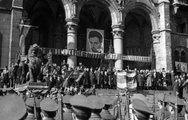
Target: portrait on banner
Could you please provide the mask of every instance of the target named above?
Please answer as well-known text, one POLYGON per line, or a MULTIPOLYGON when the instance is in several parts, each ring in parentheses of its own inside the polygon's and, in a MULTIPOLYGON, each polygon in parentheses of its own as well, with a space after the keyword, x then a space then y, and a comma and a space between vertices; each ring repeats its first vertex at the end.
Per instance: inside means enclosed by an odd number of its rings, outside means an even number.
POLYGON ((179 62, 175 61, 175 64, 176 72, 187 72, 187 63, 181 62, 179 62))
POLYGON ((86 49, 88 52, 92 52, 103 53, 104 51, 104 30, 94 29, 87 29, 87 38, 86 49))

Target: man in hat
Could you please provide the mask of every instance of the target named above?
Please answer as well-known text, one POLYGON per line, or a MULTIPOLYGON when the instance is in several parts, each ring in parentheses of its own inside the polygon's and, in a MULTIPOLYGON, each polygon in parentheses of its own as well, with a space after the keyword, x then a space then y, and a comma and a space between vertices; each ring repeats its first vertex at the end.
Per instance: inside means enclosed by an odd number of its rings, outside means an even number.
POLYGON ((145 98, 143 100, 142 96, 141 98, 135 97, 133 98, 132 99, 132 104, 131 102, 129 109, 130 107, 130 116, 131 120, 149 120, 153 114, 152 109, 151 111, 146 103, 147 103, 147 102, 145 98))
POLYGON ((159 109, 154 115, 154 119, 157 120, 164 120, 164 119, 169 117, 170 115, 170 114, 167 109, 167 101, 168 99, 165 93, 162 93, 157 96, 158 102, 157 101, 159 109))
POLYGON ((111 97, 107 96, 102 96, 103 103, 105 103, 105 105, 102 110, 100 114, 101 118, 104 120, 115 120, 116 119, 115 116, 110 113, 109 109, 113 103, 113 99, 111 97))
POLYGON ((36 119, 40 119, 40 113, 39 115, 40 111, 40 105, 41 99, 37 98, 28 98, 26 101, 27 116, 25 120, 35 120, 35 118, 36 116, 36 119), (35 110, 36 108, 36 114, 35 112, 34 108, 35 110))
POLYGON ((56 113, 58 109, 58 104, 52 99, 50 98, 46 98, 40 102, 41 114, 42 120, 55 120, 56 113))
POLYGON ((73 120, 72 115, 73 112, 71 107, 72 107, 70 103, 70 100, 72 96, 68 95, 65 95, 63 98, 63 106, 64 104, 63 111, 64 111, 63 114, 63 120, 73 120))
POLYGON ((170 112, 170 116, 165 120, 175 120, 176 118, 181 120, 184 119, 185 112, 183 110, 182 112, 184 105, 185 107, 184 100, 179 98, 179 97, 173 95, 169 95, 168 98, 168 111, 170 112))
POLYGON ((91 116, 91 112, 92 106, 89 100, 88 98, 87 100, 87 97, 83 95, 74 95, 70 100, 70 104, 72 105, 73 115, 72 113, 73 119, 74 120, 89 120, 90 116, 91 116))
POLYGON ((0 119, 3 120, 21 120, 25 118, 26 113, 26 109, 24 101, 18 96, 14 94, 13 95, 9 95, 3 96, 0 97, 0 119))
POLYGON ((89 96, 88 97, 88 98, 90 102, 90 103, 93 107, 91 112, 91 116, 89 120, 100 120, 101 119, 100 112, 101 112, 103 107, 104 107, 105 103, 104 105, 102 98, 101 100, 101 97, 95 95, 91 95, 89 96))
POLYGON ((72 116, 72 112, 73 112, 71 107, 72 107, 70 103, 70 98, 73 97, 69 95, 65 95, 65 97, 64 95, 62 101, 63 107, 62 105, 63 109, 62 111, 58 111, 57 115, 57 119, 59 120, 60 119, 60 115, 61 113, 59 112, 62 112, 63 120, 73 120, 72 116))

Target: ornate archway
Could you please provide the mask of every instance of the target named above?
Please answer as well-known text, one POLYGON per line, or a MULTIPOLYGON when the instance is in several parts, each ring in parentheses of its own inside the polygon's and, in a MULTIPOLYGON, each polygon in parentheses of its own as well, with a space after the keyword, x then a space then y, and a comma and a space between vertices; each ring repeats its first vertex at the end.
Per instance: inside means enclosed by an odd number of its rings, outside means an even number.
MULTIPOLYGON (((31 0, 29 1, 25 1, 25 2, 24 6, 27 13, 27 15, 30 20, 30 25, 34 26, 38 26, 37 27, 36 29, 31 29, 28 34, 26 38, 26 52, 29 48, 29 46, 35 43, 36 43, 40 46, 46 48, 54 48, 65 49, 67 45, 67 36, 66 32, 67 30, 65 26, 66 24, 65 18, 66 14, 63 4, 59 1, 41 0, 31 0)), ((53 62, 60 64, 59 62, 67 58, 64 56, 58 56, 54 55, 53 57, 54 57, 53 62)))
MULTIPOLYGON (((135 8, 128 12, 125 19, 124 24, 125 26, 124 31, 123 50, 123 54, 127 55, 140 56, 151 56, 153 46, 152 35, 151 30, 152 32, 152 27, 150 17, 147 12, 140 8, 136 8, 135 6, 135 8)), ((147 69, 145 68, 151 69, 151 64, 149 63, 143 63, 137 62, 131 61, 133 62, 128 61, 124 61, 124 67, 128 66, 133 69, 135 68, 139 68, 139 69, 143 68, 147 69)))

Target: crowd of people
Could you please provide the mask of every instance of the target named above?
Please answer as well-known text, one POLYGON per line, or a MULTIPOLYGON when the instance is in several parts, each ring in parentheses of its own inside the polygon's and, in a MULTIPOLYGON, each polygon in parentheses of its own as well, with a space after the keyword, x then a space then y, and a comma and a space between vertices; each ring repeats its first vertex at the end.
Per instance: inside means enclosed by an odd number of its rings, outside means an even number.
POLYGON ((17 120, 51 120, 55 119, 60 120, 92 120, 96 119, 109 120, 122 120, 122 115, 125 115, 123 119, 140 120, 172 120, 177 117, 180 117, 186 120, 188 111, 187 106, 187 100, 183 98, 181 90, 186 86, 187 76, 185 73, 177 73, 165 71, 165 68, 161 71, 151 70, 139 70, 135 69, 133 70, 127 69, 123 70, 107 69, 102 67, 96 68, 87 68, 81 63, 74 69, 70 68, 64 61, 61 66, 51 63, 43 64, 41 67, 41 71, 37 77, 37 81, 30 81, 30 72, 27 61, 19 61, 9 69, 5 67, 1 74, 0 103, 0 108, 2 111, 0 114, 0 118, 8 120, 16 119, 17 120), (100 96, 96 94, 95 89, 116 89, 116 73, 122 71, 133 71, 137 74, 134 78, 137 82, 137 89, 158 90, 162 88, 174 87, 174 94, 164 94, 157 96, 159 110, 156 112, 151 110, 148 104, 148 101, 143 94, 134 93, 130 95, 130 99, 127 105, 129 109, 123 111, 119 108, 121 103, 120 96, 100 96), (45 83, 49 87, 41 89, 28 87, 28 82, 45 83), (115 110, 114 114, 110 110, 115 110), (5 113, 10 113, 9 116, 5 113), (17 112, 14 111, 15 108, 17 112))
MULTIPOLYGON (((158 90, 162 89, 167 88, 171 90, 173 89, 176 90, 177 88, 177 82, 180 82, 182 86, 183 84, 187 79, 188 78, 186 73, 177 73, 172 71, 168 71, 164 69, 160 71, 155 70, 139 70, 135 68, 134 70, 127 69, 123 70, 118 70, 118 71, 112 68, 99 67, 95 68, 92 67, 90 68, 85 67, 82 63, 79 63, 79 65, 73 69, 68 66, 64 60, 62 64, 62 65, 58 66, 57 64, 43 64, 41 67, 41 71, 37 77, 37 80, 41 82, 47 82, 51 87, 56 86, 56 87, 60 87, 61 83, 68 77, 70 78, 68 84, 68 87, 78 87, 90 88, 94 87, 98 89, 116 89, 116 81, 116 74, 117 72, 126 71, 132 71, 136 72, 136 76, 134 78, 137 82, 137 90, 158 90), (82 76, 79 81, 79 87, 75 83, 73 79, 72 80, 70 75, 71 71, 79 71, 78 75, 79 74, 83 73, 82 76)), ((0 82, 0 88, 5 87, 15 87, 18 85, 23 84, 29 81, 30 81, 29 73, 30 73, 28 65, 28 61, 24 60, 26 61, 19 61, 13 65, 9 70, 7 66, 1 71, 0 82)))

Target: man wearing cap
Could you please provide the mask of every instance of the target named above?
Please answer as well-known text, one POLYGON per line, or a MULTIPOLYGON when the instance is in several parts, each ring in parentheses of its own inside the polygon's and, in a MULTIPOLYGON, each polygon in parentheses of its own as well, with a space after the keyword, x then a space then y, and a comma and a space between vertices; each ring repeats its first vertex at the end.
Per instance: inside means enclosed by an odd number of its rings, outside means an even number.
POLYGON ((170 113, 169 119, 168 117, 166 120, 175 120, 176 118, 181 120, 184 119, 185 112, 181 110, 184 110, 182 109, 184 106, 185 105, 183 99, 181 99, 178 97, 173 95, 169 95, 168 98, 168 110, 170 113), (177 108, 176 106, 177 104, 177 108))
POLYGON ((167 109, 167 98, 166 94, 162 93, 164 94, 159 94, 157 97, 158 101, 158 105, 159 109, 154 115, 154 120, 164 120, 164 119, 169 117, 170 115, 170 114, 167 109))
POLYGON ((35 116, 37 119, 40 119, 40 105, 41 99, 37 98, 28 98, 26 101, 27 116, 25 120, 35 120, 35 116), (34 110, 36 107, 36 113, 34 112, 35 110, 34 110))
POLYGON ((146 103, 147 103, 147 102, 145 98, 143 100, 142 96, 141 98, 135 96, 135 97, 132 98, 132 104, 131 102, 129 109, 130 107, 130 116, 131 120, 149 120, 153 114, 152 109, 151 111, 146 103))
POLYGON ((104 120, 115 120, 116 119, 115 116, 114 116, 110 113, 109 109, 113 103, 113 99, 111 97, 107 96, 102 96, 103 103, 105 103, 105 105, 102 110, 100 114, 101 118, 104 120))
POLYGON ((100 111, 101 113, 102 109, 104 106, 105 105, 102 100, 101 97, 95 95, 91 95, 89 96, 88 97, 88 98, 90 102, 90 103, 92 106, 91 116, 89 120, 101 120, 100 111))
MULTIPOLYGON (((63 120, 73 120, 72 115, 73 112, 71 107, 72 107, 70 103, 70 98, 73 97, 69 95, 65 95, 65 97, 64 95, 62 100, 63 104, 63 110, 61 111, 63 116, 63 120)), ((60 113, 57 114, 57 119, 61 118, 60 117, 60 115, 59 117, 60 113)), ((59 110, 58 112, 60 112, 59 110)))
POLYGON ((58 104, 52 99, 50 98, 46 98, 40 102, 41 114, 42 120, 55 120, 56 113, 58 109, 58 104))
POLYGON ((63 112, 64 110, 63 115, 63 120, 73 120, 72 115, 73 112, 71 107, 72 107, 70 103, 70 100, 72 96, 68 95, 65 95, 63 98, 63 105, 64 103, 63 112))
POLYGON ((91 116, 91 112, 92 106, 89 100, 88 98, 87 100, 87 97, 83 95, 74 95, 72 98, 71 96, 70 103, 72 105, 73 115, 72 113, 73 119, 74 120, 89 120, 90 116, 91 116))
POLYGON ((3 96, 0 97, 0 120, 20 120, 25 118, 26 113, 26 109, 24 101, 18 96, 14 94, 13 95, 9 95, 3 96))

